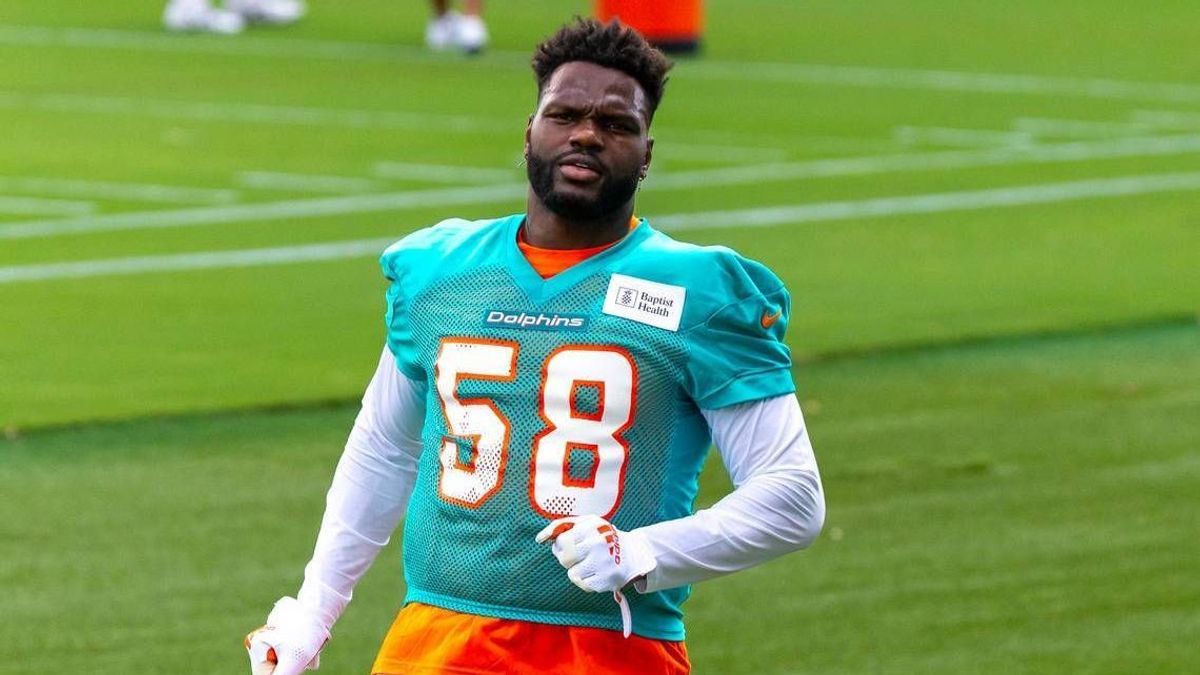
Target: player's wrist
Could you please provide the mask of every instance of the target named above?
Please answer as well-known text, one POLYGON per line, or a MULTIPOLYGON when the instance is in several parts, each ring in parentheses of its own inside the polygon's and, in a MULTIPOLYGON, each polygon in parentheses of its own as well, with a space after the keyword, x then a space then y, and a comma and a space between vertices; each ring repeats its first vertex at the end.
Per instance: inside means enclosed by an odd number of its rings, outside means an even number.
POLYGON ((322 584, 307 578, 295 597, 300 608, 326 631, 330 631, 349 601, 322 584))
POLYGON ((642 592, 641 588, 637 588, 639 583, 644 587, 644 579, 657 568, 657 560, 654 554, 653 549, 645 533, 637 530, 632 530, 621 534, 622 551, 628 566, 628 577, 625 585, 633 584, 638 591, 642 592))
POLYGON ((312 633, 324 634, 327 638, 331 627, 326 624, 319 611, 296 598, 285 596, 276 602, 268 618, 268 624, 301 628, 312 633))

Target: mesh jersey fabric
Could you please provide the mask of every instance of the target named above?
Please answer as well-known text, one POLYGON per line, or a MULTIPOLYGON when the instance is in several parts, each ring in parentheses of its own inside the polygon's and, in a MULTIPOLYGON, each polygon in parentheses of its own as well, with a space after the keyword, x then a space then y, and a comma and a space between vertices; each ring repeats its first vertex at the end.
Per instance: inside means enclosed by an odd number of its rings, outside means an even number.
MULTIPOLYGON (((568 446, 564 458, 548 464, 534 450, 549 427, 543 401, 549 359, 565 349, 615 350, 626 355, 634 371, 630 420, 617 434, 626 447, 615 508, 603 515, 622 531, 690 515, 697 488, 697 478, 711 441, 701 411, 794 392, 789 351, 782 341, 791 302, 780 280, 763 266, 722 247, 701 247, 675 241, 644 222, 616 245, 548 279, 541 279, 519 252, 516 239, 524 214, 486 221, 449 220, 410 235, 386 250, 380 262, 391 284, 387 294, 388 343, 399 369, 409 378, 430 382, 418 475, 403 532, 407 600, 485 616, 620 630, 622 619, 609 594, 589 594, 573 586, 548 549, 534 543, 534 535, 553 517, 582 514, 568 495, 535 504, 533 472, 558 472, 564 485, 587 485, 595 476, 597 457, 588 445, 568 446), (612 274, 684 288, 678 331, 603 312, 612 274), (438 359, 447 343, 501 346, 514 354, 511 373, 503 377, 461 376, 439 394, 438 359), (477 452, 481 437, 452 434, 443 397, 448 393, 463 403, 487 405, 507 423, 503 454, 477 452), (448 441, 458 468, 500 476, 493 489, 471 506, 442 497, 440 480, 447 469, 440 454, 448 441), (582 325, 525 327, 484 320, 494 313, 576 317, 582 325)), ((681 607, 690 591, 686 586, 630 597, 634 633, 651 638, 680 641, 684 636, 681 607)), ((571 388, 572 415, 600 415, 606 396, 622 396, 583 376, 571 388)))

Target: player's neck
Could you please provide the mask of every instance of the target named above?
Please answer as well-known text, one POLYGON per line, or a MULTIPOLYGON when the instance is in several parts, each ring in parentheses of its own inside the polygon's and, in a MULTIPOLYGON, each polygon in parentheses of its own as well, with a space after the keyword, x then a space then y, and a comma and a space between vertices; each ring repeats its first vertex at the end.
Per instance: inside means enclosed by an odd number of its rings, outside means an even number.
POLYGON ((537 248, 567 250, 595 248, 616 242, 628 234, 633 213, 633 201, 615 212, 595 221, 566 220, 549 210, 538 200, 531 195, 524 225, 524 241, 537 248))

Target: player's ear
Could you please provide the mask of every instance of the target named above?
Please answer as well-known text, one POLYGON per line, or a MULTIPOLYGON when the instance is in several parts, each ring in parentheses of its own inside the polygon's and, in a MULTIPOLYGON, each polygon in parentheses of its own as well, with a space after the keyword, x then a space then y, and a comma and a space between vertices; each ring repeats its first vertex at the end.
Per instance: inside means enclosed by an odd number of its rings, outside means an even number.
POLYGON ((531 147, 531 131, 533 119, 534 116, 531 114, 528 119, 524 135, 524 143, 523 152, 525 157, 528 158, 531 147))
POLYGON ((644 178, 651 164, 654 141, 653 137, 647 137, 647 145, 641 170, 641 176, 644 178))

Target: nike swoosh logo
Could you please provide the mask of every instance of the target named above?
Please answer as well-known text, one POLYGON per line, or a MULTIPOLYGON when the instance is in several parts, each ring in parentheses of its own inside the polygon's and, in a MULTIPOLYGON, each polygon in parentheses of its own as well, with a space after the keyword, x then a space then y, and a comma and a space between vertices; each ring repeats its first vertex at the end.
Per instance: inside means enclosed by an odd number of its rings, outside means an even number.
POLYGON ((768 314, 765 310, 760 320, 762 328, 768 329, 776 323, 781 316, 782 312, 782 308, 773 314, 768 314))

